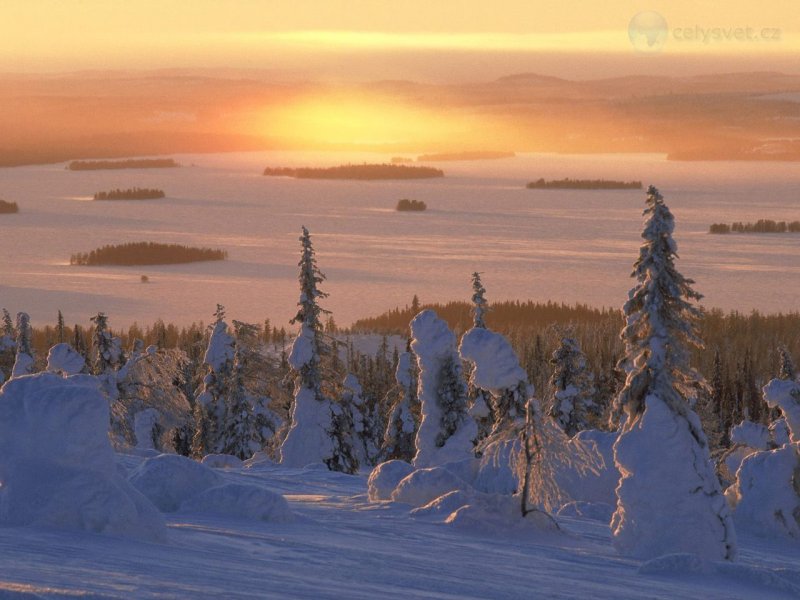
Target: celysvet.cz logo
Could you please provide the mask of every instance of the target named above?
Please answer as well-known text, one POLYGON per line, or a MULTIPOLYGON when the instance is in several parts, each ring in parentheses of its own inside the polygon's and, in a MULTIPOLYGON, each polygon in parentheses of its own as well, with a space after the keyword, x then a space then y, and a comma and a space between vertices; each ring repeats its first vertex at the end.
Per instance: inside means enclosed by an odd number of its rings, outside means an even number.
POLYGON ((660 13, 653 11, 646 11, 635 14, 628 25, 628 35, 635 51, 643 53, 660 53, 668 43, 691 43, 708 45, 712 44, 733 43, 764 42, 781 42, 782 30, 776 27, 734 26, 705 26, 697 25, 670 27, 665 19, 660 13))

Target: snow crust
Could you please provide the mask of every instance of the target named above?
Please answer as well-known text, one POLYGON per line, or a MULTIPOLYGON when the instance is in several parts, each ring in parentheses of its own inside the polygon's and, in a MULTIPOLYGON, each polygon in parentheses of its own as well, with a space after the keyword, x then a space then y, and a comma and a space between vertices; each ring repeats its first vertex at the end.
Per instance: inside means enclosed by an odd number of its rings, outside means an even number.
POLYGON ((205 490, 183 502, 181 506, 181 512, 187 512, 256 520, 275 523, 290 523, 297 520, 283 496, 255 485, 234 483, 227 483, 223 485, 205 490))
POLYGON ((64 343, 60 343, 51 347, 48 353, 46 370, 50 372, 67 376, 80 374, 86 367, 86 362, 83 356, 75 350, 70 344, 64 343))
POLYGON ((146 460, 129 475, 129 482, 145 496, 162 512, 173 512, 178 510, 183 502, 208 489, 221 485, 223 481, 219 475, 209 467, 182 456, 169 454, 163 454, 146 460))
MULTIPOLYGON (((213 469, 226 469, 239 468, 243 466, 243 461, 235 456, 227 454, 210 454, 203 457, 200 463, 213 469)), ((248 464, 253 464, 251 461, 255 456, 247 460, 248 464)))
POLYGON ((0 390, 0 525, 39 525, 155 540, 165 537, 165 524, 155 507, 119 474, 108 437, 109 411, 108 403, 99 390, 97 379, 90 376, 61 377, 50 372, 10 380, 0 390))
POLYGON ((729 558, 735 551, 735 535, 729 510, 710 461, 707 447, 701 448, 690 432, 688 421, 672 412, 661 399, 651 394, 646 397, 644 413, 624 430, 615 444, 615 461, 622 477, 616 491, 618 501, 611 525, 615 548, 623 554, 645 559, 678 552, 694 553, 705 559, 717 560, 729 558))

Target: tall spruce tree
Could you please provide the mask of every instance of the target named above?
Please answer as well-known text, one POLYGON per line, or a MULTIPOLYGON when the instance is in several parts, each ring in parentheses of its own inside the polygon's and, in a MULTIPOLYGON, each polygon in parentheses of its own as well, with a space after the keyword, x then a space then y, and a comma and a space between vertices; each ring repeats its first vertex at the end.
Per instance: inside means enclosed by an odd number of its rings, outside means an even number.
POLYGON ((291 322, 300 326, 297 336, 293 342, 288 361, 296 375, 291 427, 281 448, 281 460, 286 466, 302 467, 308 464, 322 462, 332 470, 352 473, 357 471, 359 466, 352 447, 347 441, 352 438, 349 431, 343 431, 344 411, 339 403, 333 401, 323 393, 320 369, 321 357, 329 351, 324 339, 321 315, 330 313, 319 306, 319 301, 328 295, 318 287, 326 279, 317 266, 316 257, 309 232, 306 227, 302 227, 301 244, 301 258, 298 264, 299 270, 300 295, 297 314, 291 322))
POLYGON ((688 552, 715 559, 733 559, 736 552, 736 538, 731 515, 711 461, 706 436, 689 403, 702 377, 689 365, 689 347, 703 347, 697 333, 697 322, 703 312, 695 303, 701 297, 692 287, 693 282, 676 270, 677 245, 673 239, 674 219, 658 190, 651 186, 647 191, 643 243, 632 274, 636 282, 624 307, 625 325, 621 333, 626 347, 627 378, 619 399, 627 417, 614 448, 615 461, 622 475, 617 491, 617 507, 611 525, 615 545, 622 553, 647 558, 667 553, 688 552))

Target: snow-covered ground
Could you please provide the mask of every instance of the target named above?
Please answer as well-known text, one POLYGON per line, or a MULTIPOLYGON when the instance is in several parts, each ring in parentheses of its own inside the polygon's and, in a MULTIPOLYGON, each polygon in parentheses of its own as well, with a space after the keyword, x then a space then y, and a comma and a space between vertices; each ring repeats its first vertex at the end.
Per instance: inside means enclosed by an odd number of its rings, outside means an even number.
POLYGON ((266 316, 279 326, 295 315, 300 226, 310 228, 330 297, 324 303, 339 324, 409 303, 416 292, 423 302, 470 297, 470 273, 483 271, 489 299, 536 299, 620 306, 630 285, 629 272, 640 242, 644 191, 526 190, 525 182, 541 177, 638 179, 658 186, 676 216, 682 268, 706 297, 704 304, 729 309, 796 310, 800 287, 800 236, 792 234, 723 236, 706 234, 711 222, 800 219, 796 197, 800 176, 796 163, 670 162, 660 155, 523 155, 510 159, 442 164, 446 178, 414 181, 313 181, 261 176, 264 166, 319 165, 387 161, 388 154, 264 153, 175 156, 186 168, 173 169, 71 172, 61 164, 0 169, 0 197, 20 204, 20 214, 0 216, 0 255, 4 264, 0 295, 10 312, 29 311, 35 326, 54 321, 59 307, 69 323, 87 324, 88 316, 101 310, 110 315, 112 328, 162 319, 175 322, 209 321, 217 301, 225 305, 233 318, 260 323, 266 316), (107 244, 142 240, 220 247, 229 251, 228 261, 149 267, 69 267, 69 255, 107 244), (88 202, 95 191, 136 186, 164 188, 168 198, 154 201, 88 202), (399 198, 415 198, 428 203, 425 213, 395 212, 394 207, 399 198), (140 275, 148 275, 150 284, 140 284, 140 275), (777 274, 784 276, 780 286, 773 285, 777 274))
MULTIPOLYGON (((146 542, 98 534, 31 527, 0 527, 0 598, 351 598, 551 598, 746 599, 797 598, 800 594, 800 546, 795 542, 780 542, 740 535, 740 557, 736 565, 702 565, 682 557, 646 563, 620 557, 612 548, 607 524, 586 519, 559 517, 564 534, 498 531, 489 533, 409 516, 409 505, 369 502, 366 493, 366 474, 350 476, 313 468, 291 469, 265 463, 251 467, 217 470, 225 482, 256 485, 284 495, 298 519, 287 524, 186 512, 165 513, 168 528, 166 542, 146 542)), ((132 472, 144 459, 136 456, 117 455, 118 463, 132 472)))

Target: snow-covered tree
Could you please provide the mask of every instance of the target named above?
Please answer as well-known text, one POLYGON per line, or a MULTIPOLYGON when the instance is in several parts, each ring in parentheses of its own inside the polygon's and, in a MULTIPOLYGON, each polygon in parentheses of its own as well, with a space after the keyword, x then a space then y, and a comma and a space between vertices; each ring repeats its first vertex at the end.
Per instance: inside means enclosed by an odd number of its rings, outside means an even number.
POLYGON ((649 559, 667 553, 689 552, 710 559, 733 559, 736 552, 736 538, 732 518, 711 461, 707 441, 698 418, 688 403, 702 377, 689 366, 689 346, 703 347, 695 328, 702 311, 693 303, 701 297, 691 286, 693 282, 680 274, 675 267, 677 248, 673 239, 674 219, 658 190, 651 186, 647 192, 643 243, 632 274, 636 282, 624 307, 625 325, 621 333, 626 346, 627 379, 619 397, 626 416, 620 436, 614 446, 615 461, 622 476, 617 490, 617 508, 611 523, 614 544, 621 553, 649 559))
POLYGON ((245 386, 245 351, 242 344, 237 342, 235 348, 232 370, 225 400, 225 416, 220 449, 222 453, 234 455, 243 460, 250 458, 254 453, 262 449, 264 441, 258 428, 252 400, 245 386))
POLYGON ((782 425, 789 433, 788 439, 779 440, 780 445, 774 449, 750 453, 742 462, 736 474, 736 481, 725 493, 735 508, 735 519, 738 526, 749 529, 761 535, 777 535, 800 539, 800 428, 800 382, 784 379, 773 379, 763 389, 764 399, 770 408, 783 412, 782 425))
POLYGON ((16 318, 16 356, 11 375, 12 378, 33 373, 34 367, 34 355, 31 343, 31 335, 32 335, 29 315, 24 312, 19 312, 16 318))
POLYGON ((56 330, 56 339, 58 343, 66 343, 64 316, 63 318, 62 310, 58 310, 56 330))
POLYGON ((2 308, 3 316, 2 318, 3 322, 3 335, 8 337, 14 339, 16 336, 13 323, 12 318, 9 312, 6 308, 2 308))
POLYGON ((416 437, 416 453, 413 464, 420 467, 429 467, 473 456, 475 440, 477 436, 477 426, 468 413, 466 384, 464 380, 460 359, 456 349, 456 338, 445 322, 431 310, 424 310, 411 321, 412 349, 418 358, 419 371, 419 392, 422 418, 416 437))
POLYGON ((82 373, 86 373, 88 370, 84 357, 77 352, 68 343, 59 343, 50 348, 47 359, 46 371, 57 373, 66 376, 82 373))
POLYGON ((220 452, 226 413, 226 399, 229 394, 229 386, 234 361, 235 343, 233 337, 229 334, 225 316, 224 307, 218 304, 214 316, 216 321, 212 324, 207 348, 203 360, 207 372, 203 380, 201 388, 196 395, 195 409, 195 435, 193 441, 193 454, 198 457, 211 453, 220 452))
POLYGON ((594 390, 593 375, 588 366, 586 358, 580 347, 578 341, 570 337, 563 337, 558 348, 554 351, 551 361, 554 370, 550 380, 550 384, 553 395, 553 403, 550 414, 570 438, 579 431, 590 428, 590 413, 596 413, 593 398, 594 390))
POLYGON ((416 415, 419 410, 419 403, 417 387, 418 383, 418 370, 416 357, 411 350, 410 345, 406 351, 398 356, 395 378, 400 393, 398 398, 392 407, 388 420, 384 440, 383 454, 386 460, 400 459, 410 463, 415 453, 415 437, 418 425, 416 415))
POLYGON ((379 449, 375 443, 375 432, 374 413, 363 399, 363 391, 357 377, 349 373, 345 378, 343 384, 342 404, 347 407, 351 415, 352 429, 352 439, 350 443, 353 448, 355 456, 360 466, 374 465, 379 453, 379 449))
MULTIPOLYGON (((476 439, 478 443, 490 434, 493 424, 493 417, 490 402, 490 396, 487 391, 482 389, 474 384, 471 374, 468 379, 469 413, 476 423, 478 428, 478 434, 476 439)), ((472 285, 473 291, 472 302, 473 328, 480 329, 485 329, 485 315, 489 310, 485 295, 486 291, 481 280, 480 273, 474 272, 472 276, 472 285)))
POLYGON ((780 363, 778 379, 794 381, 797 377, 797 371, 791 354, 786 346, 781 346, 779 349, 780 363))
POLYGON ((320 373, 321 356, 328 351, 323 338, 322 314, 328 313, 319 306, 319 300, 328 296, 317 287, 326 279, 318 268, 314 250, 308 230, 302 226, 301 244, 302 248, 299 269, 299 281, 301 290, 297 314, 291 323, 299 323, 300 329, 293 343, 288 361, 296 375, 291 427, 281 448, 281 462, 287 466, 302 467, 312 463, 324 462, 329 469, 351 473, 357 471, 359 465, 353 454, 353 449, 346 444, 347 434, 336 429, 337 421, 341 422, 345 416, 341 406, 323 394, 320 373))

